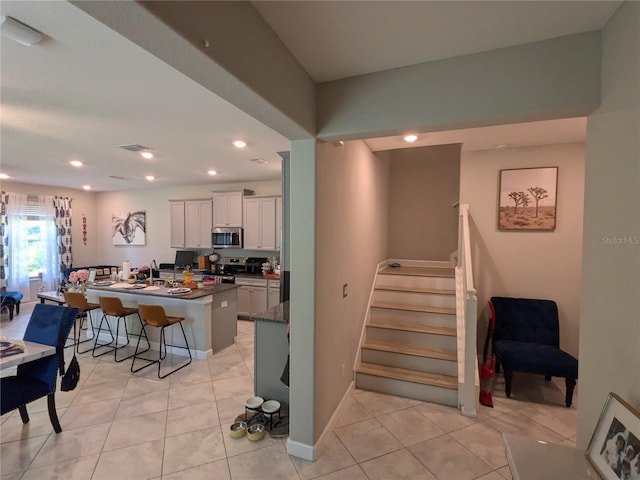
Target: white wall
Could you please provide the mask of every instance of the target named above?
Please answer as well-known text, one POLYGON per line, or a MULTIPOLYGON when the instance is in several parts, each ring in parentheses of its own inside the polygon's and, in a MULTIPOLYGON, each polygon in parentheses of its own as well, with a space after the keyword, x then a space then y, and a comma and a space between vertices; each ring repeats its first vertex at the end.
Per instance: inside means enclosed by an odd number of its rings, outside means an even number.
POLYGON ((598 106, 600 98, 600 32, 588 32, 553 39, 383 71, 319 84, 317 98, 319 139, 329 141, 397 135, 407 131, 424 132, 588 115, 598 106))
POLYGON ((583 200, 584 196, 584 146, 580 144, 563 145, 470 152, 463 152, 461 162, 460 203, 469 203, 474 279, 478 294, 478 306, 482 312, 477 333, 482 340, 486 332, 487 300, 492 296, 501 296, 548 299, 556 301, 559 311, 561 347, 573 355, 578 356, 580 316, 583 200), (497 215, 499 170, 510 168, 546 167, 558 165, 557 218, 556 229, 552 232, 506 232, 497 230, 497 215))
POLYGON ((325 427, 353 379, 352 372, 377 263, 387 258, 387 245, 389 161, 376 157, 362 141, 352 141, 340 146, 324 143, 318 143, 316 213, 316 299, 315 416, 316 440, 325 427), (348 295, 343 298, 343 284, 348 284, 348 295))
POLYGON ((389 188, 389 205, 388 258, 439 261, 449 261, 451 254, 457 249, 458 237, 458 210, 453 206, 459 199, 460 158, 461 144, 456 144, 397 149, 388 151, 390 159, 389 188))
POLYGON ((613 391, 640 411, 640 141, 640 2, 624 2, 608 23, 603 33, 602 106, 589 117, 587 128, 583 274, 582 286, 579 379, 578 437, 576 442, 581 449, 587 446, 608 392, 613 391))
MULTIPOLYGON (((104 264, 121 265, 123 261, 130 260, 133 267, 144 264, 149 265, 154 258, 158 262, 173 263, 176 249, 169 246, 169 199, 212 198, 212 191, 225 191, 247 189, 254 190, 256 195, 281 195, 281 181, 245 182, 221 184, 209 184, 185 187, 161 187, 115 192, 94 192, 20 183, 4 180, 1 185, 2 190, 32 194, 67 196, 73 198, 72 207, 72 233, 73 265, 77 267, 104 264), (147 229, 146 246, 116 246, 112 245, 111 226, 111 217, 113 213, 134 211, 141 210, 146 211, 147 229), (87 241, 85 246, 82 237, 82 214, 87 217, 87 241)), ((276 256, 278 252, 228 249, 219 253, 223 256, 276 256)), ((35 284, 31 286, 34 293, 40 286, 35 284)), ((202 251, 203 254, 211 251, 210 247, 202 251)))
MULTIPOLYGON (((269 181, 267 182, 253 182, 226 184, 211 184, 183 187, 161 187, 145 189, 98 193, 95 220, 98 230, 98 248, 96 256, 92 263, 121 265, 123 261, 129 260, 133 266, 149 265, 154 258, 159 263, 173 263, 176 249, 170 247, 169 200, 212 198, 212 191, 238 190, 244 188, 250 189, 261 195, 281 195, 281 181, 269 181), (112 245, 111 226, 111 217, 113 213, 135 211, 146 210, 147 233, 145 246, 116 246, 112 245)), ((246 256, 252 254, 242 250, 230 249, 224 252, 222 256, 242 255, 246 256)), ((203 254, 212 250, 210 248, 202 251, 203 254)))

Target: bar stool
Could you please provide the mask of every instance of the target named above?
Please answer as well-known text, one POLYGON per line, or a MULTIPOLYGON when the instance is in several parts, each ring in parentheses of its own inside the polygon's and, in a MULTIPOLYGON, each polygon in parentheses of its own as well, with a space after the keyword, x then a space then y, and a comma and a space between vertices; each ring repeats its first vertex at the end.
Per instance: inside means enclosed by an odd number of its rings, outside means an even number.
MULTIPOLYGON (((74 333, 74 343, 78 354, 86 353, 93 349, 90 348, 80 352, 80 344, 92 341, 96 335, 96 328, 92 320, 91 312, 101 307, 97 304, 87 302, 85 295, 81 292, 71 292, 65 291, 64 294, 65 303, 70 307, 78 308, 79 312, 73 325, 74 333), (82 327, 85 320, 91 324, 93 337, 80 342, 80 334, 83 329, 82 327), (76 330, 77 319, 80 319, 79 331, 76 330)), ((86 326, 83 330, 87 330, 86 326)))
POLYGON ((163 307, 159 305, 152 305, 138 304, 138 311, 143 323, 143 328, 138 340, 131 367, 131 372, 137 372, 155 363, 158 363, 158 377, 162 379, 188 365, 193 361, 185 332, 181 322, 185 320, 185 317, 167 316, 163 307), (138 352, 141 337, 143 333, 149 343, 146 331, 146 326, 160 328, 160 337, 159 354, 157 360, 152 360, 138 355, 145 352, 150 349, 138 352), (186 348, 189 356, 189 361, 161 376, 161 366, 162 360, 167 356, 167 346, 183 348, 186 348), (165 335, 165 328, 175 324, 179 325, 184 338, 186 347, 175 345, 167 345, 165 335), (136 369, 134 367, 136 359, 142 360, 148 363, 136 369))
MULTIPOLYGON (((120 362, 133 357, 135 353, 120 359, 118 359, 117 351, 129 345, 129 336, 126 321, 126 317, 130 315, 137 315, 142 326, 143 324, 137 308, 131 307, 124 307, 120 299, 121 298, 100 296, 99 301, 100 308, 102 309, 103 313, 96 337, 92 353, 92 357, 98 357, 114 351, 114 362, 120 362), (104 344, 98 342, 99 337, 104 321, 106 321, 112 340, 111 342, 104 344), (126 341, 123 345, 118 345, 119 330, 120 320, 124 320, 124 326, 126 341), (116 334, 114 338, 108 316, 116 318, 116 334), (110 349, 96 355, 96 347, 110 347, 110 349), (115 346, 110 346, 115 343, 115 346)), ((142 352, 150 350, 150 345, 147 338, 148 348, 142 352)))

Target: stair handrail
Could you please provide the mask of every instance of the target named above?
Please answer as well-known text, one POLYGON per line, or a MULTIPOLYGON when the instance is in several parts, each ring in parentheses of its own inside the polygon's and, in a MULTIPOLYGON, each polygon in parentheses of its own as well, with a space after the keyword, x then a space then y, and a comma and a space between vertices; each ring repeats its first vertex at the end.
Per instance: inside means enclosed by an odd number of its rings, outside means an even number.
POLYGON ((464 378, 462 383, 461 402, 461 411, 463 415, 473 417, 477 416, 477 410, 478 394, 475 387, 478 381, 477 349, 476 345, 477 325, 477 297, 474 285, 471 252, 469 220, 469 204, 460 204, 459 209, 458 262, 457 266, 461 273, 462 287, 463 323, 464 333, 461 338, 463 342, 462 352, 464 352, 463 366, 464 378))

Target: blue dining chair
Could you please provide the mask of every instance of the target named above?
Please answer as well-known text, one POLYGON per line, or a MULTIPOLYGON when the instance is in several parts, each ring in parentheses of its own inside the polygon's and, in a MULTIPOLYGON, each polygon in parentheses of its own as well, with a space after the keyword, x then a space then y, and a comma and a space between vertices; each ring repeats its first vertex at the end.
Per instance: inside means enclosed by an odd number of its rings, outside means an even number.
POLYGON ((18 408, 24 425, 30 421, 25 405, 47 395, 48 410, 51 423, 57 434, 62 430, 57 416, 55 404, 55 393, 57 385, 58 370, 63 375, 64 355, 64 347, 72 326, 78 313, 78 309, 69 307, 44 304, 36 304, 29 320, 24 336, 24 340, 56 347, 57 354, 18 365, 16 375, 0 378, 1 415, 18 408))

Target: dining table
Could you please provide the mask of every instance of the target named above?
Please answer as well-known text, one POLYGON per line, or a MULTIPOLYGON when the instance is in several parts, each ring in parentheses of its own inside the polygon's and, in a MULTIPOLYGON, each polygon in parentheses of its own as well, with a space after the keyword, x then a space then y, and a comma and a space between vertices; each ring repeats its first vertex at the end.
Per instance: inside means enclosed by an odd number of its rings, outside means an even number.
POLYGON ((0 370, 4 370, 12 367, 56 354, 56 347, 33 342, 8 338, 2 338, 1 342, 5 342, 0 349, 13 348, 12 345, 23 346, 25 350, 21 353, 4 356, 0 356, 0 370))

